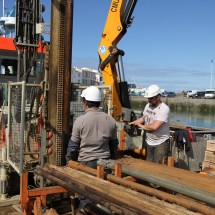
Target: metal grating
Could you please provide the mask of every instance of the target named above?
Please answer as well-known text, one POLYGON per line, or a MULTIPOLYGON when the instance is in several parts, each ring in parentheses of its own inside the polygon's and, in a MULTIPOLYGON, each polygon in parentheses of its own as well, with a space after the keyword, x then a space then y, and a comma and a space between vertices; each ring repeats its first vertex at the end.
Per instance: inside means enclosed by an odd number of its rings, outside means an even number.
POLYGON ((63 147, 62 143, 63 129, 63 94, 64 74, 64 50, 65 44, 64 46, 65 28, 65 6, 66 2, 65 0, 61 0, 60 3, 60 33, 61 31, 60 35, 59 48, 60 46, 59 55, 59 67, 58 72, 57 101, 57 122, 56 129, 58 134, 60 134, 60 136, 58 135, 56 135, 56 160, 55 164, 58 166, 62 166, 63 164, 63 147))
POLYGON ((38 122, 39 118, 39 106, 41 91, 40 85, 29 84, 29 85, 24 82, 18 82, 16 83, 9 83, 8 110, 8 121, 7 152, 7 159, 8 161, 18 173, 27 170, 32 170, 39 162, 39 152, 41 144, 41 137, 40 130, 38 122))
MULTIPOLYGON (((76 86, 72 88, 72 100, 70 104, 70 112, 71 120, 70 124, 73 125, 73 124, 77 117, 78 117, 84 113, 83 101, 82 100, 80 96, 82 92, 87 86, 82 86, 76 85, 76 86)), ((100 108, 106 113, 111 115, 112 106, 111 99, 111 92, 110 87, 106 86, 99 86, 100 89, 102 93, 102 101, 100 105, 100 108)))

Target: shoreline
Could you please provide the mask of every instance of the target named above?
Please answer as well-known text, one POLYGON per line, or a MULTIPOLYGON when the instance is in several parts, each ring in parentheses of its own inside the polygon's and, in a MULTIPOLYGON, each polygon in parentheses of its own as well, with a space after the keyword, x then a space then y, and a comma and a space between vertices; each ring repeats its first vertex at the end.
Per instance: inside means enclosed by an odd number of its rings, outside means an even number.
MULTIPOLYGON (((215 99, 195 99, 179 96, 172 98, 161 97, 161 101, 165 103, 170 107, 171 111, 182 112, 187 111, 185 112, 190 112, 202 114, 210 114, 215 115, 215 99)), ((132 109, 139 110, 143 110, 148 101, 148 99, 142 96, 131 96, 130 99, 132 105, 132 109)))
MULTIPOLYGON (((215 107, 215 99, 195 99, 187 97, 178 96, 176 97, 172 97, 174 98, 168 97, 161 97, 161 99, 164 103, 171 104, 191 104, 196 106, 204 104, 205 105, 211 106, 215 107)), ((130 96, 131 102, 146 102, 149 100, 143 96, 130 96)))

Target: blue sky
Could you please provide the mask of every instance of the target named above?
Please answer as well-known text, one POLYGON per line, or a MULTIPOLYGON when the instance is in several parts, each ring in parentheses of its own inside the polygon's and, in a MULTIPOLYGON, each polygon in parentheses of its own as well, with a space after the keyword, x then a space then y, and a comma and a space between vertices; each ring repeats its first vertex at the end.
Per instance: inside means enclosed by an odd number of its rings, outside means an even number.
MULTIPOLYGON (((134 20, 132 26, 128 29, 127 33, 118 44, 118 47, 126 52, 123 58, 126 79, 129 83, 134 82, 140 87, 146 87, 152 84, 158 84, 161 88, 178 92, 179 91, 193 89, 205 89, 210 87, 211 79, 213 88, 215 88, 215 64, 211 63, 211 59, 215 59, 215 0, 139 0, 134 11, 134 20), (212 79, 211 78, 211 70, 212 72, 212 79)), ((73 55, 72 62, 73 66, 86 67, 97 70, 99 61, 97 51, 111 1, 109 0, 74 0, 73 48, 73 55)), ((44 15, 45 22, 50 22, 51 1, 42 0, 46 7, 44 15)), ((5 0, 6 7, 10 7, 13 0, 5 0)), ((0 10, 2 14, 2 4, 0 10)))

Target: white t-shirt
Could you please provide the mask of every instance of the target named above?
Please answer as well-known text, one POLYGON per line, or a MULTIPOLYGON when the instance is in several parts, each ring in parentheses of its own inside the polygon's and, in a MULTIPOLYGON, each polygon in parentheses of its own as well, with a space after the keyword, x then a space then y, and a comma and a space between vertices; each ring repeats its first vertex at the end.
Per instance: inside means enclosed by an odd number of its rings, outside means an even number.
POLYGON ((146 131, 146 140, 147 144, 152 145, 158 145, 169 139, 170 135, 169 126, 168 124, 169 118, 170 109, 169 108, 166 104, 162 102, 159 106, 155 107, 153 107, 148 103, 145 107, 143 113, 144 120, 145 124, 146 125, 150 124, 157 120, 165 122, 158 130, 150 132, 151 131, 146 131))

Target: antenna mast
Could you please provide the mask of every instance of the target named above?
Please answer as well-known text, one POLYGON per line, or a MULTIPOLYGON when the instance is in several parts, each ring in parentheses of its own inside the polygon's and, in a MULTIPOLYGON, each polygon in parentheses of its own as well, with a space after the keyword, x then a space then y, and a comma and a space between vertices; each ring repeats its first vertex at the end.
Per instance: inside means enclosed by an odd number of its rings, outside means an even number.
POLYGON ((210 90, 212 87, 212 79, 213 65, 213 58, 211 61, 211 72, 210 85, 210 90))
POLYGON ((5 17, 4 12, 5 7, 4 4, 4 0, 3 1, 3 9, 2 7, 3 11, 3 17, 5 17))

